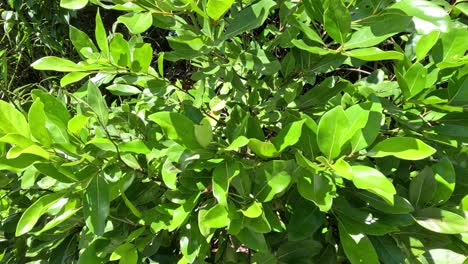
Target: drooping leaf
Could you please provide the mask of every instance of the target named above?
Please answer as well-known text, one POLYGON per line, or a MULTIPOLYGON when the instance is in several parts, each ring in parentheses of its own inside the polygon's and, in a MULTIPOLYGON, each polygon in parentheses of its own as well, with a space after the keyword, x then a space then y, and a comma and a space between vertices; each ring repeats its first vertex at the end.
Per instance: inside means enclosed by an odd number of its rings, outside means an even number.
POLYGON ((108 215, 109 215, 110 207, 109 185, 102 175, 96 175, 92 177, 92 178, 84 193, 83 206, 86 224, 90 231, 99 236, 103 235, 105 228, 108 215))
POLYGON ((379 264, 379 259, 374 247, 369 239, 365 234, 359 233, 349 233, 344 225, 340 222, 339 227, 340 241, 345 253, 349 260, 352 264, 359 263, 372 263, 379 264))

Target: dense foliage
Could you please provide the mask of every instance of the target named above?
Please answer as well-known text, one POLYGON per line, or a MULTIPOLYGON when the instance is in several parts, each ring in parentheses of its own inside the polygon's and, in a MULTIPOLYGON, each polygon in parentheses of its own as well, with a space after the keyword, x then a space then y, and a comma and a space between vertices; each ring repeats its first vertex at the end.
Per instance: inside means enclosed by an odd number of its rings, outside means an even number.
POLYGON ((10 0, 0 8, 4 34, 0 43, 0 74, 0 244, 0 263, 323 263, 464 263, 468 250, 468 58, 467 1, 419 0, 238 0, 89 0, 24 1, 10 0), (68 39, 60 32, 69 30, 68 39))

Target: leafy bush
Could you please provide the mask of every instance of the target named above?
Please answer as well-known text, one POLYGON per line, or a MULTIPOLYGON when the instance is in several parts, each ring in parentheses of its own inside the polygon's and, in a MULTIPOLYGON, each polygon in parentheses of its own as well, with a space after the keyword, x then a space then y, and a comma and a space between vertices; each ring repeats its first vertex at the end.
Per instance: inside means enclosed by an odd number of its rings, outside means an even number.
MULTIPOLYGON (((467 196, 468 154, 468 69, 466 52, 468 48, 465 1, 387 0, 307 0, 301 1, 245 0, 89 1, 99 6, 93 35, 70 25, 69 38, 80 58, 79 62, 63 57, 47 56, 32 63, 34 69, 67 73, 59 82, 63 88, 58 95, 39 89, 31 91, 32 101, 0 101, 0 259, 6 263, 287 263, 463 263, 468 252, 467 196), (122 11, 112 28, 105 27, 100 15, 112 10, 122 11), (29 110, 24 114, 14 108, 13 103, 29 110)), ((61 0, 61 7, 79 10, 89 4, 87 0, 61 0)))

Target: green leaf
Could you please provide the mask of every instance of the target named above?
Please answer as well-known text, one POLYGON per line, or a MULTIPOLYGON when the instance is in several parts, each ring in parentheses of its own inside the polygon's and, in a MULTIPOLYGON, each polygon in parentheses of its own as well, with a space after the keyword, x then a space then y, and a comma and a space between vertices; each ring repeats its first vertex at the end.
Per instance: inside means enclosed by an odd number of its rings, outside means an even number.
POLYGON ((256 28, 261 26, 267 18, 272 7, 276 5, 276 2, 272 0, 262 0, 258 2, 245 8, 235 15, 234 16, 222 37, 221 40, 222 41, 229 39, 244 32, 249 31, 256 28))
POLYGON ((96 116, 103 125, 106 125, 108 121, 109 110, 108 109, 107 104, 99 89, 93 82, 89 81, 87 83, 87 102, 91 108, 91 109, 96 116))
POLYGON ((344 142, 348 128, 349 122, 343 109, 341 106, 338 106, 326 112, 321 118, 318 125, 317 134, 317 143, 320 150, 329 160, 331 160, 339 156, 341 152, 343 145, 347 142, 344 142))
POLYGON ((273 143, 269 142, 264 142, 254 138, 250 139, 248 145, 252 152, 256 154, 258 156, 265 159, 269 158, 273 158, 279 156, 280 153, 278 151, 273 143))
POLYGON ((40 99, 36 99, 29 109, 28 117, 30 130, 33 137, 45 147, 49 147, 51 144, 51 140, 48 132, 46 126, 46 115, 44 111, 44 105, 40 99))
POLYGON ((133 49, 132 63, 131 66, 132 71, 140 73, 147 73, 149 69, 152 62, 153 54, 153 50, 150 44, 146 43, 142 43, 144 44, 137 44, 133 49))
POLYGON ((224 149, 227 151, 236 151, 240 148, 248 144, 249 143, 249 139, 243 136, 241 136, 232 141, 232 142, 229 146, 224 149))
POLYGON ((448 234, 457 234, 464 233, 468 232, 468 221, 464 217, 449 211, 438 208, 424 208, 426 209, 419 210, 414 213, 414 218, 418 224, 427 229, 437 233, 448 234))
POLYGON ((433 31, 427 35, 423 35, 419 40, 416 45, 415 50, 417 61, 420 61, 424 59, 428 53, 438 41, 440 35, 440 31, 433 31))
POLYGON ((153 18, 151 12, 132 12, 134 13, 129 13, 118 17, 117 21, 124 24, 129 30, 131 34, 139 34, 144 32, 150 28, 153 22, 153 18))
POLYGON ((173 211, 172 215, 173 217, 168 228, 169 231, 172 231, 178 228, 187 221, 197 203, 198 200, 200 196, 200 193, 196 193, 187 198, 184 204, 183 204, 173 211))
POLYGON ((139 89, 134 86, 123 84, 112 84, 114 85, 107 86, 106 89, 108 90, 113 94, 119 96, 128 96, 135 95, 141 93, 140 89, 139 89))
MULTIPOLYGON (((381 123, 383 115, 382 114, 383 108, 380 102, 368 102, 360 104, 361 108, 368 111, 368 118, 366 123, 363 128, 359 129, 352 137, 350 141, 352 148, 352 152, 356 152, 369 146, 374 142, 378 135, 380 131, 381 123)), ((346 113, 349 120, 352 120, 351 116, 352 112, 347 109, 346 113)), ((361 112, 361 116, 363 115, 361 112)))
POLYGON ((112 39, 110 43, 110 53, 111 61, 115 64, 122 67, 126 67, 130 65, 130 49, 128 43, 124 38, 122 34, 118 33, 116 33, 112 39))
POLYGON ((294 162, 290 161, 280 160, 274 160, 267 163, 259 168, 259 174, 256 180, 258 183, 257 189, 255 197, 260 201, 265 202, 271 201, 276 195, 281 193, 289 187, 292 179, 290 173, 292 169, 294 162))
POLYGON ((225 161, 219 165, 213 170, 212 181, 213 191, 213 195, 216 199, 220 205, 227 207, 228 203, 227 202, 229 188, 230 182, 233 178, 239 174, 240 172, 239 164, 235 162, 225 161))
POLYGON ((138 253, 136 248, 134 244, 128 243, 124 243, 117 247, 112 253, 109 260, 112 261, 120 260, 119 263, 126 264, 134 264, 138 263, 138 253))
POLYGON ((394 205, 394 194, 396 194, 395 188, 390 180, 384 175, 379 171, 373 168, 365 166, 357 165, 359 166, 352 166, 353 179, 352 180, 354 184, 357 188, 366 190, 379 196, 386 200, 389 204, 394 205))
POLYGON ((468 36, 466 33, 466 28, 460 27, 462 28, 453 28, 446 32, 441 34, 440 39, 433 48, 432 52, 432 56, 435 62, 437 63, 449 61, 455 61, 460 58, 464 56, 468 48, 468 36))
POLYGON ((202 219, 205 225, 211 228, 222 228, 228 226, 230 222, 230 220, 228 216, 228 212, 225 206, 218 204, 210 208, 207 212, 202 219))
POLYGON ((359 263, 363 263, 376 264, 380 263, 379 259, 374 247, 369 239, 365 234, 361 233, 348 233, 346 226, 339 222, 339 229, 340 241, 345 253, 349 260, 352 264, 359 263))
POLYGON ((443 157, 438 163, 433 166, 434 175, 436 183, 436 187, 435 190, 434 195, 431 199, 436 203, 441 204, 447 202, 451 196, 455 188, 455 183, 456 177, 455 170, 452 163, 448 157, 443 157))
POLYGON ((393 237, 389 236, 376 236, 374 237, 370 236, 369 238, 377 252, 382 263, 389 264, 398 264, 405 263, 405 256, 393 237))
POLYGON ((48 194, 41 197, 25 210, 18 222, 15 235, 20 236, 27 233, 32 230, 41 216, 53 205, 60 199, 64 196, 60 193, 51 193, 53 194, 48 194))
POLYGON ((81 9, 87 5, 88 4, 88 0, 60 0, 60 6, 67 9, 73 9, 71 10, 81 9))
POLYGON ((264 235, 260 233, 255 232, 247 228, 243 228, 239 233, 235 235, 241 242, 250 248, 257 251, 263 252, 267 252, 268 250, 268 246, 265 239, 264 235))
POLYGON ((314 174, 310 176, 305 176, 298 178, 297 184, 298 190, 302 197, 315 203, 319 207, 322 212, 326 212, 331 209, 334 193, 336 188, 330 177, 325 174, 314 174))
POLYGON ((289 241, 284 243, 280 246, 277 251, 277 259, 283 263, 300 263, 305 260, 309 260, 314 256, 320 253, 322 248, 322 244, 312 239, 300 241, 289 241))
POLYGON ((86 55, 90 53, 91 52, 97 52, 97 49, 92 41, 87 34, 80 30, 70 25, 69 29, 70 29, 69 35, 73 45, 75 48, 77 52, 78 52, 85 57, 87 57, 86 55))
POLYGON ((371 61, 392 60, 403 60, 404 56, 402 53, 395 51, 384 51, 378 48, 374 47, 368 47, 370 48, 366 48, 356 49, 344 52, 343 54, 352 57, 362 60, 367 61, 371 61))
POLYGON ((207 118, 203 118, 199 125, 194 125, 195 136, 198 142, 201 146, 205 148, 211 143, 213 138, 213 134, 212 127, 210 122, 207 118))
POLYGON ((218 20, 228 11, 235 0, 208 0, 207 6, 206 7, 206 11, 209 17, 213 19, 214 20, 218 20))
POLYGON ((323 40, 322 39, 318 33, 317 33, 310 27, 306 24, 300 21, 299 20, 298 18, 294 17, 290 17, 290 18, 288 21, 290 24, 296 27, 302 31, 309 40, 316 42, 320 44, 324 44, 323 40))
POLYGON ((109 185, 102 175, 94 175, 88 185, 84 192, 83 203, 84 212, 86 224, 90 231, 99 236, 103 235, 106 225, 106 220, 109 214, 110 208, 110 204, 109 185))
POLYGON ((281 130, 278 134, 272 141, 273 144, 278 151, 279 152, 281 152, 288 147, 294 145, 298 142, 300 137, 301 137, 302 127, 305 121, 305 119, 297 121, 296 121, 289 124, 281 130))
POLYGON ((123 142, 119 143, 118 146, 119 150, 123 153, 128 152, 139 154, 149 154, 151 151, 148 147, 144 141, 138 140, 131 140, 133 141, 123 142))
POLYGON ((175 166, 174 166, 173 162, 168 158, 164 163, 161 170, 162 177, 163 181, 167 187, 174 190, 177 189, 176 182, 177 184, 177 176, 182 171, 175 166))
POLYGON ((80 136, 80 133, 83 128, 85 128, 88 122, 90 117, 89 116, 81 115, 77 115, 70 119, 67 125, 68 131, 72 134, 76 136, 80 136))
POLYGON ((302 199, 298 200, 298 201, 292 204, 291 217, 290 215, 288 226, 287 224, 288 240, 293 241, 299 241, 311 236, 318 230, 323 223, 325 219, 325 214, 319 210, 319 208, 312 203, 306 200, 302 199))
POLYGON ((410 99, 418 94, 423 91, 426 86, 427 73, 427 69, 423 65, 419 63, 415 63, 415 64, 411 66, 401 79, 399 78, 398 82, 401 88, 406 99, 410 99))
POLYGON ((377 158, 389 156, 394 156, 401 159, 408 160, 419 160, 424 159, 434 154, 436 150, 422 141, 421 140, 409 137, 392 137, 384 140, 376 144, 368 154, 371 157, 377 158))
MULTIPOLYGON (((50 126, 50 123, 60 123, 66 126, 70 118, 70 115, 66 107, 62 101, 48 93, 47 93, 42 90, 33 90, 32 93, 33 99, 37 100, 39 97, 44 106, 44 110, 46 114, 47 118, 47 126, 50 126)), ((54 137, 54 136, 51 132, 51 136, 54 137)), ((49 131, 50 133, 50 128, 49 131)))
POLYGON ((27 138, 29 138, 31 133, 30 134, 30 129, 28 124, 24 115, 7 102, 0 100, 0 131, 6 134, 10 133, 14 133, 22 135, 27 138))
POLYGON ((291 42, 292 44, 298 48, 306 51, 313 54, 322 55, 326 55, 331 53, 331 51, 323 48, 318 47, 310 46, 303 41, 305 40, 299 39, 301 40, 293 39, 291 42))
POLYGON ((70 84, 77 82, 90 75, 93 72, 71 72, 62 77, 60 81, 60 86, 63 87, 64 87, 70 84))
POLYGON ((190 149, 194 149, 201 148, 200 144, 199 144, 195 134, 194 124, 190 119, 183 115, 175 112, 159 112, 148 116, 148 118, 158 124, 163 130, 169 139, 173 140, 178 143, 181 144, 190 149))
MULTIPOLYGON (((458 106, 468 106, 468 75, 464 75, 466 76, 461 76, 457 78, 452 78, 449 82, 448 92, 449 98, 450 98, 448 103, 451 105, 458 106)), ((462 75, 461 71, 459 75, 462 75)))
POLYGON ((388 13, 384 13, 375 17, 375 19, 369 18, 365 20, 368 21, 365 26, 361 28, 352 34, 350 38, 344 45, 345 49, 364 48, 374 46, 382 42, 392 36, 399 33, 404 31, 408 25, 411 19, 410 17, 404 14, 400 14, 396 12, 388 13))
POLYGON ((95 36, 96 42, 99 48, 104 54, 107 57, 109 57, 109 45, 108 43, 106 30, 103 23, 100 13, 99 8, 98 10, 95 19, 95 36))
POLYGON ((389 9, 394 10, 400 10, 408 15, 413 17, 413 23, 415 24, 416 30, 423 34, 427 34, 432 31, 435 30, 445 31, 448 30, 450 18, 445 10, 435 3, 430 1, 420 0, 402 0, 388 7, 389 9))
POLYGON ((413 205, 419 207, 423 207, 432 200, 437 184, 434 175, 433 171, 429 167, 425 167, 416 177, 411 180, 409 188, 409 199, 413 205))
POLYGON ((376 209, 385 213, 392 214, 406 214, 414 211, 414 209, 410 202, 404 198, 400 196, 396 195, 393 197, 394 201, 393 205, 391 205, 386 201, 382 198, 376 195, 369 192, 359 192, 358 195, 362 200, 366 202, 372 207, 376 209))
POLYGON ((426 263, 448 264, 459 263, 466 263, 467 258, 465 254, 461 254, 449 249, 438 248, 434 249, 430 249, 425 252, 420 258, 419 260, 423 263, 424 263, 422 259, 421 261, 421 257, 425 257, 424 261, 428 261, 426 263))
POLYGON ((60 58, 53 56, 47 56, 49 57, 44 57, 38 60, 31 64, 32 67, 37 70, 46 70, 62 72, 86 71, 86 68, 71 61, 66 59, 60 58))
POLYGON ((262 204, 255 201, 244 210, 242 209, 241 211, 243 215, 249 218, 256 218, 261 216, 263 212, 262 205, 262 204))
POLYGON ((324 25, 325 29, 330 36, 338 43, 342 44, 346 42, 347 36, 351 28, 351 16, 348 10, 342 0, 330 0, 326 2, 327 4, 323 16, 324 25))

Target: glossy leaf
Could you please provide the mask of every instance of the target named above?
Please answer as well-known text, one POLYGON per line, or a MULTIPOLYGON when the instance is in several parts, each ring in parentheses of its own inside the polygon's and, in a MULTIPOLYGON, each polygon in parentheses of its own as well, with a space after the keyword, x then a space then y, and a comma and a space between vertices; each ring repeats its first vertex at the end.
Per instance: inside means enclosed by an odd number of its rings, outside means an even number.
POLYGON ((218 228, 227 227, 230 222, 230 218, 229 220, 227 209, 222 205, 218 204, 209 209, 208 211, 201 220, 205 223, 204 224, 211 228, 218 228))
POLYGON ((422 141, 418 139, 407 137, 391 137, 380 142, 376 144, 368 154, 369 156, 378 158, 383 157, 390 156, 394 156, 401 159, 410 160, 419 160, 424 159, 434 154, 436 150, 422 141))
POLYGON ((439 39, 440 33, 439 31, 434 31, 426 35, 423 35, 417 43, 415 49, 416 57, 418 61, 419 61, 423 60, 428 53, 436 43, 439 39))
POLYGON ((102 124, 105 125, 107 124, 109 118, 108 115, 109 112, 108 109, 106 102, 99 89, 95 84, 90 81, 87 84, 87 101, 93 112, 97 117, 102 124))
POLYGON ((44 195, 36 201, 30 206, 24 212, 18 222, 16 229, 15 235, 20 236, 25 234, 32 230, 41 216, 55 203, 64 195, 60 193, 54 193, 52 194, 44 195))
POLYGON ((417 223, 423 227, 427 229, 437 233, 448 234, 458 234, 468 232, 468 221, 464 217, 449 211, 438 208, 424 208, 426 209, 419 210, 415 212, 414 217, 417 223))
POLYGON ((333 159, 339 156, 341 152, 342 148, 345 143, 346 136, 349 124, 349 122, 343 109, 340 105, 327 112, 322 116, 318 125, 317 134, 317 143, 320 150, 329 160, 333 159))
POLYGON ((208 15, 208 16, 214 20, 218 20, 223 16, 225 12, 229 10, 231 6, 234 2, 234 0, 209 0, 206 7, 206 11, 208 15))
POLYGON ((160 112, 149 115, 149 119, 157 123, 164 131, 168 138, 190 149, 195 149, 201 147, 196 137, 193 122, 185 116, 181 114, 173 112, 160 112))
POLYGON ((30 137, 30 129, 25 117, 16 109, 10 104, 0 99, 0 131, 6 134, 11 133, 16 133, 24 136, 28 138, 30 137))
POLYGON ((109 183, 100 175, 96 175, 92 177, 92 178, 84 193, 83 206, 86 224, 90 231, 99 236, 103 235, 104 233, 107 218, 109 214, 110 208, 109 183))
POLYGON ((230 181, 240 173, 239 165, 236 163, 227 161, 222 163, 215 168, 213 172, 212 180, 213 190, 213 195, 217 200, 219 204, 227 207, 227 201, 230 181))
POLYGON ((57 57, 51 56, 47 57, 44 57, 38 60, 31 64, 32 67, 37 70, 45 70, 63 72, 65 72, 86 71, 86 68, 73 62, 69 60, 57 57))
POLYGON ((117 21, 124 24, 129 30, 132 34, 139 34, 144 32, 149 29, 149 28, 152 24, 153 20, 152 15, 150 12, 138 12, 134 13, 131 13, 123 15, 118 17, 117 21))
POLYGON ((225 33, 223 34, 222 39, 225 40, 240 34, 247 31, 254 29, 262 25, 267 18, 271 8, 276 4, 275 1, 269 0, 262 0, 258 2, 245 8, 240 12, 235 15, 227 28, 225 33))
POLYGON ((325 29, 330 36, 338 43, 343 44, 347 39, 347 35, 351 28, 351 16, 348 10, 342 0, 330 0, 326 2, 327 4, 323 16, 324 25, 325 29))
POLYGON ((88 0, 61 0, 60 2, 60 6, 64 8, 71 9, 81 9, 87 5, 88 4, 88 0))
POLYGON ((355 186, 360 189, 364 189, 368 191, 378 195, 384 199, 390 204, 393 205, 394 203, 394 199, 393 197, 396 192, 395 188, 390 180, 384 175, 379 171, 373 168, 359 165, 360 166, 352 166, 353 179, 352 180, 355 186))
POLYGON ((347 51, 343 53, 345 55, 362 60, 367 61, 393 60, 403 60, 404 56, 402 53, 395 51, 385 51, 375 47, 370 47, 372 48, 364 48, 347 51))
POLYGON ((352 264, 357 263, 380 263, 376 252, 374 247, 369 239, 365 234, 359 233, 349 233, 344 225, 340 223, 339 226, 340 241, 343 247, 345 253, 349 260, 352 264))

